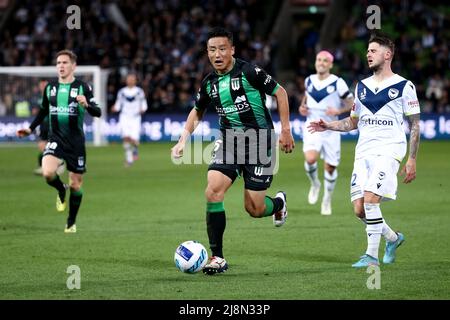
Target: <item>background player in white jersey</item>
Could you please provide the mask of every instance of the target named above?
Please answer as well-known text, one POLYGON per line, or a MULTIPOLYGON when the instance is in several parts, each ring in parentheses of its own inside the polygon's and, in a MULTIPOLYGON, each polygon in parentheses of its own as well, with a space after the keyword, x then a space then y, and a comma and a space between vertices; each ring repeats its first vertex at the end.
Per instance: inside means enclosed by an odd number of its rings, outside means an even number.
POLYGON ((408 183, 414 180, 416 176, 416 160, 420 138, 420 109, 414 85, 404 78, 392 72, 391 65, 395 50, 394 43, 387 37, 383 35, 373 35, 369 41, 367 53, 368 66, 375 74, 359 82, 355 90, 355 104, 349 117, 339 121, 328 122, 321 120, 311 122, 308 128, 312 132, 328 130, 343 131, 349 131, 358 127, 360 132, 359 138, 355 152, 354 168, 351 180, 351 197, 356 215, 366 224, 368 246, 365 254, 352 267, 359 268, 371 265, 379 265, 378 252, 381 235, 386 239, 386 245, 383 263, 387 264, 395 262, 396 250, 404 241, 404 235, 393 231, 384 220, 380 208, 380 201, 385 200, 395 200, 397 189, 397 173, 401 162, 407 151, 406 136, 403 127, 403 117, 406 116, 410 125, 409 152, 408 160, 400 173, 406 174, 403 182, 408 183))
MULTIPOLYGON (((317 73, 309 76, 305 79, 305 86, 306 90, 299 109, 300 114, 307 117, 304 129, 310 122, 322 119, 326 121, 333 121, 337 120, 339 115, 350 111, 354 101, 353 96, 344 80, 329 72, 333 66, 333 56, 330 52, 323 50, 316 55, 315 68, 317 73)), ((338 173, 336 168, 339 164, 340 158, 340 143, 341 137, 339 132, 330 131, 313 134, 303 129, 303 150, 305 158, 304 166, 311 185, 307 200, 311 204, 315 204, 318 200, 321 184, 318 175, 318 166, 317 162, 320 155, 324 160, 324 193, 321 206, 321 214, 328 215, 332 214, 331 203, 332 195, 334 190, 338 173)))
POLYGON ((121 134, 123 141, 123 145, 125 152, 125 166, 129 166, 138 159, 138 147, 140 139, 141 125, 141 117, 148 107, 144 91, 141 87, 136 86, 137 78, 135 74, 129 74, 126 78, 126 86, 119 90, 115 104, 112 109, 113 112, 120 112, 119 119, 119 125, 121 129, 121 134))

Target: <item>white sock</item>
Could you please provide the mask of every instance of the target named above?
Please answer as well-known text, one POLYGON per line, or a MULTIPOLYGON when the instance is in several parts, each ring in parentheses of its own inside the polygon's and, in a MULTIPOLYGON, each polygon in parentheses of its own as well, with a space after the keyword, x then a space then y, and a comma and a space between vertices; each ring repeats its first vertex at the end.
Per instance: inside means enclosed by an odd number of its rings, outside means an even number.
POLYGON ((123 145, 125 152, 125 158, 128 163, 132 163, 133 161, 133 150, 131 144, 129 142, 125 142, 123 145))
POLYGON ((317 162, 314 163, 310 165, 305 160, 304 165, 307 176, 312 184, 313 184, 317 185, 319 182, 318 177, 317 166, 317 162))
POLYGON ((398 237, 397 233, 392 230, 386 222, 384 222, 383 225, 382 230, 382 234, 386 241, 393 242, 397 241, 398 237))
POLYGON ((383 220, 382 215, 380 208, 380 204, 368 203, 364 203, 364 206, 366 218, 366 224, 367 240, 368 244, 366 254, 378 259, 378 254, 380 241, 382 233, 383 224, 383 220))
POLYGON ((336 184, 336 182, 338 175, 337 169, 335 169, 332 174, 329 174, 325 169, 324 174, 324 199, 331 200, 332 195, 336 184))

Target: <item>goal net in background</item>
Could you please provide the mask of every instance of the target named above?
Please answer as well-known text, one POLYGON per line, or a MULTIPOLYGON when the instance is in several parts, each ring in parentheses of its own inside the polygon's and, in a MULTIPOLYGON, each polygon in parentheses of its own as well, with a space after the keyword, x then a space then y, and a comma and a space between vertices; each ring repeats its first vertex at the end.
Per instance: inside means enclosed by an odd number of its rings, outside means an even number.
MULTIPOLYGON (((54 80, 57 76, 55 66, 41 66, 37 67, 29 66, 23 66, 19 67, 0 67, 0 142, 11 141, 16 141, 15 133, 17 129, 27 127, 34 118, 33 109, 39 107, 42 96, 42 92, 39 86, 40 79, 54 80)), ((102 114, 101 118, 96 118, 90 117, 86 112, 84 130, 85 128, 86 141, 92 143, 96 146, 107 145, 107 140, 103 128, 107 118, 107 79, 108 71, 102 69, 98 66, 77 66, 75 73, 75 77, 79 78, 92 86, 94 97, 99 106, 102 110, 102 114)), ((28 140, 33 140, 36 138, 33 134, 28 140)))

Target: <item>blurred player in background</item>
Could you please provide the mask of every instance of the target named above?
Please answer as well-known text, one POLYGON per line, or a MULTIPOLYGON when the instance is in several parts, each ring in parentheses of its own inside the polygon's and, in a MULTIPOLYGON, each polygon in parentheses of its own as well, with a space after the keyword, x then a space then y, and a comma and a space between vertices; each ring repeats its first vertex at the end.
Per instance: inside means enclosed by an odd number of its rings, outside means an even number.
POLYGON ((244 195, 245 209, 253 217, 258 218, 272 216, 274 225, 278 227, 284 224, 287 216, 286 197, 285 192, 279 191, 274 198, 267 196, 266 193, 271 184, 273 176, 272 167, 274 160, 271 155, 276 153, 274 143, 276 138, 272 136, 274 126, 270 114, 265 105, 265 93, 276 97, 281 123, 280 148, 289 154, 294 147, 294 141, 290 130, 288 97, 285 89, 261 68, 239 59, 234 59, 233 33, 221 28, 215 28, 209 32, 207 40, 207 51, 208 57, 215 71, 205 77, 198 92, 195 105, 187 119, 184 130, 178 142, 172 149, 172 157, 177 158, 182 156, 186 142, 201 120, 207 108, 213 108, 219 114, 221 134, 216 140, 211 162, 208 168, 206 194, 206 220, 209 242, 212 253, 209 263, 204 267, 203 272, 209 275, 226 271, 228 266, 223 254, 223 235, 226 224, 224 201, 225 194, 237 177, 243 176, 245 186, 244 195), (256 153, 270 156, 266 164, 259 158, 253 163, 250 156, 256 153), (253 144, 246 140, 246 133, 254 132, 255 140, 253 144), (241 153, 235 149, 246 149, 241 153), (247 151, 253 148, 254 152, 247 151))
POLYGON ((137 77, 135 74, 128 74, 126 78, 126 86, 119 90, 117 96, 116 101, 112 109, 113 112, 120 112, 119 119, 119 125, 121 129, 121 134, 123 141, 123 145, 125 152, 125 166, 128 167, 132 165, 132 163, 138 159, 138 146, 140 141, 142 113, 143 115, 148 107, 146 98, 143 89, 137 86, 136 87, 137 77))
POLYGON ((41 108, 38 114, 31 124, 29 128, 17 130, 17 136, 22 137, 29 136, 48 115, 49 121, 48 142, 45 147, 42 164, 43 175, 47 183, 58 191, 56 202, 56 208, 58 212, 63 212, 67 206, 66 197, 66 191, 70 186, 69 213, 64 233, 76 233, 76 219, 82 199, 83 193, 82 187, 83 175, 86 170, 86 160, 85 139, 83 129, 83 121, 86 110, 91 116, 100 117, 101 110, 94 101, 91 87, 82 81, 75 79, 74 74, 76 66, 76 56, 71 50, 62 50, 56 54, 56 65, 58 76, 58 81, 50 81, 45 88, 41 108), (65 160, 69 174, 69 186, 63 183, 57 173, 58 166, 65 160))
POLYGON ((331 215, 332 211, 331 202, 333 193, 338 175, 337 169, 340 159, 341 137, 339 132, 334 132, 330 131, 313 134, 309 133, 306 128, 310 122, 322 119, 329 122, 337 120, 339 115, 349 112, 354 102, 353 94, 349 90, 348 86, 342 78, 330 73, 330 71, 333 66, 333 56, 330 52, 323 50, 316 55, 315 68, 317 73, 309 76, 305 79, 305 87, 306 91, 299 108, 299 113, 303 116, 307 117, 303 133, 303 150, 305 158, 304 166, 311 185, 308 196, 308 200, 309 204, 315 204, 318 200, 321 184, 318 175, 318 162, 319 156, 324 159, 324 193, 321 205, 321 215, 331 215))
POLYGON ((386 239, 386 245, 383 263, 388 264, 395 262, 397 248, 402 244, 405 238, 403 234, 394 232, 383 218, 380 206, 381 200, 395 200, 397 191, 397 173, 401 162, 407 151, 407 141, 403 126, 403 117, 406 116, 410 125, 409 152, 408 160, 400 172, 406 175, 403 182, 408 184, 416 178, 416 161, 420 138, 420 109, 415 87, 412 82, 391 71, 391 64, 394 56, 395 48, 393 41, 387 37, 381 34, 370 37, 367 53, 368 66, 375 73, 370 77, 358 82, 355 91, 355 105, 349 117, 339 121, 328 122, 321 119, 310 123, 309 128, 310 132, 320 132, 325 130, 348 131, 358 128, 360 133, 355 152, 355 159, 351 182, 351 197, 356 215, 365 223, 368 243, 366 253, 351 267, 364 268, 370 265, 379 265, 378 253, 381 235, 386 239))
MULTIPOLYGON (((48 138, 48 128, 49 130, 48 115, 38 127, 38 140, 37 145, 39 150, 38 159, 38 167, 33 171, 37 175, 42 176, 42 161, 43 155, 48 138)), ((45 88, 48 83, 47 79, 40 79, 38 85, 40 96, 39 101, 37 105, 33 107, 33 115, 37 116, 37 114, 41 108, 42 98, 45 88)), ((62 175, 65 170, 64 161, 58 166, 57 173, 58 175, 62 175)))

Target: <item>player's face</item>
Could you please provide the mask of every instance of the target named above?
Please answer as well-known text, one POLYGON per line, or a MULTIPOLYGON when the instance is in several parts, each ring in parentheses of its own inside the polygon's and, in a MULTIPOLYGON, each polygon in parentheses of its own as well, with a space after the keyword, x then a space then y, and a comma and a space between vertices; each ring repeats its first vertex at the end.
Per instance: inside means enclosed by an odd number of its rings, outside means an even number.
POLYGON ((135 75, 128 75, 126 79, 126 82, 127 86, 131 87, 135 86, 137 82, 136 77, 135 75))
POLYGON ((227 37, 215 37, 208 40, 207 49, 208 55, 210 62, 216 71, 220 74, 226 73, 232 69, 233 65, 234 45, 233 47, 227 37))
POLYGON ((368 65, 371 71, 376 71, 381 69, 384 65, 385 61, 389 59, 390 55, 390 50, 385 47, 375 42, 373 42, 369 44, 367 52, 367 57, 368 65))
POLYGON ((332 67, 332 63, 330 59, 324 54, 318 54, 316 57, 315 65, 316 71, 319 74, 325 74, 329 73, 329 72, 332 67))
POLYGON ((56 64, 58 75, 61 79, 66 79, 72 77, 76 66, 76 64, 71 61, 69 56, 67 55, 59 55, 57 59, 56 64))

